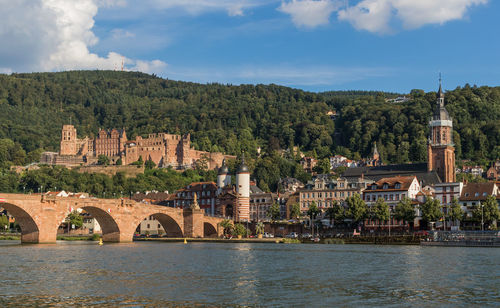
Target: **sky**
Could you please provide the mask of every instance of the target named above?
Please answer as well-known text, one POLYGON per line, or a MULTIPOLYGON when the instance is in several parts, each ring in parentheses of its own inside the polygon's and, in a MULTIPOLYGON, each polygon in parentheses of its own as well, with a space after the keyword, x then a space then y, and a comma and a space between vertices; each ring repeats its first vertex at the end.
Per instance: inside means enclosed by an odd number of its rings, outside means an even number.
POLYGON ((379 90, 406 94, 412 89, 437 90, 438 76, 442 72, 444 88, 450 90, 466 84, 500 86, 500 1, 492 0, 135 0, 0 0, 0 73, 78 70, 82 69, 121 70, 122 64, 125 70, 140 71, 171 79, 204 83, 257 84, 278 84, 311 91, 346 90, 379 90))

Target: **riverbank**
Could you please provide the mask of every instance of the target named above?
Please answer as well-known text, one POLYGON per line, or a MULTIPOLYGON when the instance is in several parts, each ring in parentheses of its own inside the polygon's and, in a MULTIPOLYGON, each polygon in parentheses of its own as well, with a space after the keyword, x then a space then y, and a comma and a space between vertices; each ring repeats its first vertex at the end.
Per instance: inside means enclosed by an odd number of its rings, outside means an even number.
POLYGON ((235 238, 231 239, 213 238, 138 238, 134 238, 134 241, 170 242, 184 242, 185 239, 188 242, 205 242, 228 243, 283 243, 312 244, 316 243, 323 244, 353 244, 386 245, 419 245, 422 238, 421 237, 407 236, 395 236, 391 237, 387 236, 376 237, 370 236, 372 237, 361 237, 339 238, 331 238, 321 239, 317 242, 310 239, 299 239, 277 238, 264 238, 260 239, 256 238, 243 238, 239 239, 235 238))

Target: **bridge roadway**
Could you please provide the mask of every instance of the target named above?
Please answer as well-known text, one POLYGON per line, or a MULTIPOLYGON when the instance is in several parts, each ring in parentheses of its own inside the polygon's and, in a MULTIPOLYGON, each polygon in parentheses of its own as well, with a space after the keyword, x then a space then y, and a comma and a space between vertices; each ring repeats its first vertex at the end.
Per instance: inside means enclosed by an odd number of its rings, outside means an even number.
POLYGON ((220 224, 222 218, 206 216, 203 210, 197 209, 183 209, 160 206, 136 202, 129 199, 110 199, 59 197, 53 197, 45 195, 5 194, 0 194, 0 206, 7 210, 14 217, 21 227, 21 242, 26 243, 56 243, 57 229, 71 211, 81 208, 98 220, 103 234, 103 242, 129 242, 133 240, 133 235, 140 222, 150 216, 159 221, 169 237, 208 237, 221 235, 223 230, 220 224))

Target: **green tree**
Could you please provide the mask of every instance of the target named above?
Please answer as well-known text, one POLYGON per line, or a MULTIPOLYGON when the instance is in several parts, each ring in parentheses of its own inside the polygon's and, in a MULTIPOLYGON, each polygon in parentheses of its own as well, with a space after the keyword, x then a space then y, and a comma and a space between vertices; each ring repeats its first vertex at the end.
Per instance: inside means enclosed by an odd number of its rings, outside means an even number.
POLYGON ((278 203, 273 203, 269 208, 267 212, 267 214, 271 219, 273 221, 279 220, 281 218, 280 207, 278 203))
POLYGON ((326 174, 330 172, 330 163, 329 158, 324 158, 320 160, 319 160, 317 164, 313 169, 314 172, 321 174, 326 174))
POLYGON ((331 225, 332 223, 332 219, 336 224, 342 222, 345 218, 345 210, 343 206, 337 201, 335 200, 332 206, 326 210, 326 214, 329 218, 330 220, 331 225))
POLYGON ((395 208, 394 213, 394 217, 399 220, 402 220, 409 224, 411 229, 413 226, 414 220, 416 216, 414 206, 413 207, 411 200, 406 197, 401 200, 398 203, 395 208))
POLYGON ((110 161, 110 160, 106 155, 102 155, 102 154, 98 156, 98 165, 109 165, 110 161))
POLYGON ((428 198, 421 207, 421 213, 423 221, 427 223, 434 222, 438 220, 442 217, 442 213, 440 203, 438 199, 432 198, 428 198))
POLYGON ((451 203, 451 207, 449 209, 447 216, 448 219, 454 222, 458 221, 459 223, 463 220, 464 214, 464 213, 457 199, 455 198, 454 197, 451 203))
POLYGON ((75 210, 69 214, 68 217, 68 221, 70 225, 74 225, 77 228, 81 228, 83 225, 83 217, 75 210))
POLYGON ((229 236, 233 234, 233 229, 234 229, 232 221, 228 219, 224 219, 220 224, 220 225, 223 229, 223 232, 224 236, 229 236))
POLYGON ((500 212, 498 208, 498 203, 495 196, 490 195, 486 199, 481 205, 476 205, 472 213, 476 221, 481 221, 481 217, 484 223, 490 228, 496 228, 496 223, 500 218, 500 212))
POLYGON ((389 207, 383 198, 378 198, 373 206, 372 211, 372 217, 380 222, 388 221, 390 216, 389 207))
POLYGON ((156 164, 150 159, 146 161, 145 164, 145 169, 146 169, 150 170, 155 168, 156 166, 156 164))
POLYGON ((234 225, 234 234, 238 236, 246 236, 248 231, 243 224, 239 223, 238 223, 234 225))
POLYGON ((300 217, 301 216, 300 205, 297 203, 295 203, 291 205, 290 212, 290 219, 296 219, 300 217))
POLYGON ((115 164, 118 165, 122 165, 123 163, 122 159, 120 158, 118 158, 115 164))
POLYGON ((309 209, 307 210, 307 214, 310 218, 312 222, 320 212, 320 211, 317 206, 315 202, 314 201, 309 205, 309 209))
POLYGON ((9 227, 9 221, 7 216, 5 215, 0 215, 0 231, 3 231, 9 227))
POLYGON ((358 224, 364 220, 367 214, 367 207, 365 203, 361 198, 359 194, 355 194, 352 196, 348 197, 345 201, 347 205, 346 214, 346 218, 348 218, 352 220, 355 224, 358 224))

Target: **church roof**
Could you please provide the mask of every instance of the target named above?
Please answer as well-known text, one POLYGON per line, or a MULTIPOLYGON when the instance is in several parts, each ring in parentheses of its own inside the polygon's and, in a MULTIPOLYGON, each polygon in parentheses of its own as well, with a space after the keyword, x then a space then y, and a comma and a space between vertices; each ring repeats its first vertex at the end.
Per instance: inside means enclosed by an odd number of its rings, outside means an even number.
POLYGON ((433 113, 433 120, 451 120, 451 119, 444 105, 444 93, 442 89, 441 80, 440 78, 438 93, 437 91, 437 93, 436 106, 433 113))
POLYGON ((396 176, 416 176, 418 181, 424 186, 441 183, 441 180, 435 171, 427 171, 427 163, 415 163, 413 164, 403 164, 379 166, 368 166, 346 169, 342 176, 348 179, 351 178, 359 178, 362 174, 366 178, 374 181, 378 181, 385 178, 396 176))

